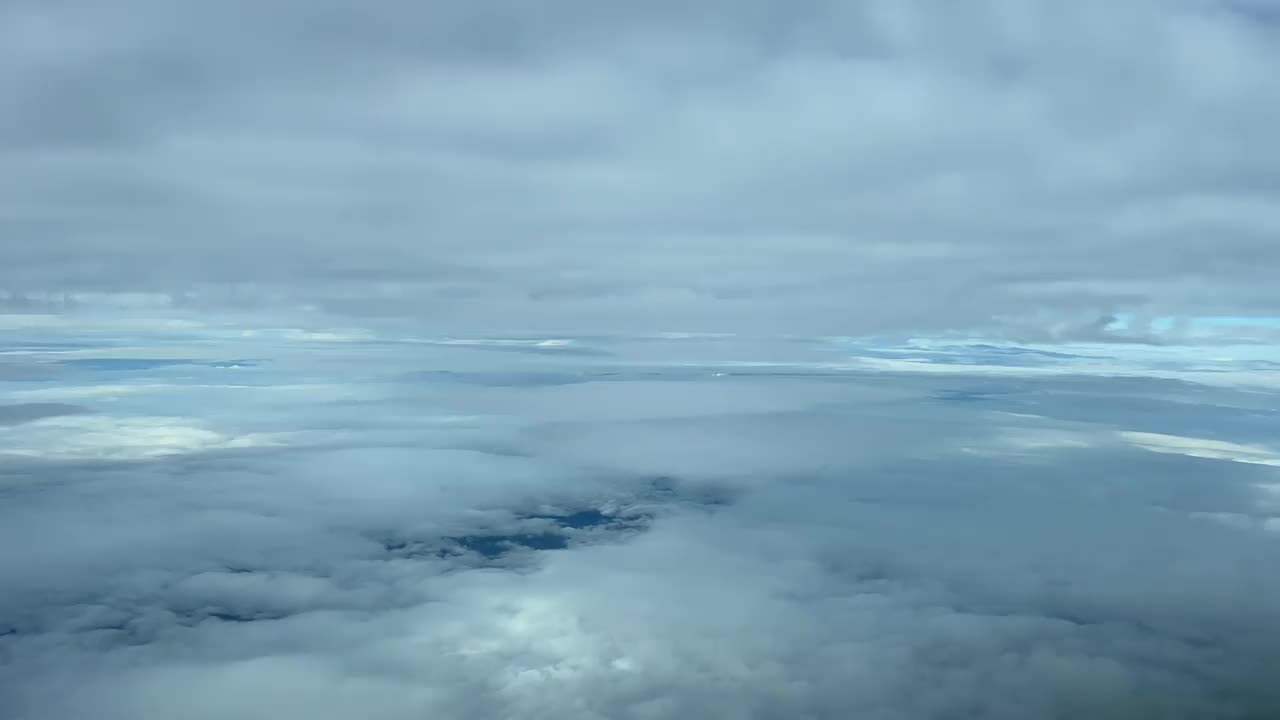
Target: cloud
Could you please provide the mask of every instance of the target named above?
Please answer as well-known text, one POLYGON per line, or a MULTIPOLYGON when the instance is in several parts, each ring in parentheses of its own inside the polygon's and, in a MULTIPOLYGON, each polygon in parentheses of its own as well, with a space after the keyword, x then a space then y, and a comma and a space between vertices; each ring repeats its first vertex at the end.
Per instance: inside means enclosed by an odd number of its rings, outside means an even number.
POLYGON ((64 403, 24 403, 9 405, 0 405, 0 426, 18 425, 39 420, 43 418, 80 414, 87 411, 85 407, 64 403))
POLYGON ((69 417, 67 412, 52 412, 30 420, 19 426, 5 429, 0 455, 73 459, 134 459, 219 449, 258 447, 279 444, 280 440, 259 434, 228 435, 193 424, 180 418, 100 416, 69 417))
POLYGON ((1154 433, 1122 432, 1122 437, 1133 444, 1155 452, 1177 453, 1191 456, 1224 459, 1236 462, 1280 466, 1280 456, 1268 448, 1215 440, 1181 437, 1154 433))
POLYGON ((626 10, 567 0, 532 7, 494 0, 466 5, 397 2, 357 11, 326 3, 224 3, 214 8, 133 0, 109 13, 89 3, 8 3, 3 11, 6 106, 17 108, 0 130, 7 191, 15 210, 3 218, 0 284, 16 302, 78 303, 83 294, 151 293, 178 307, 311 307, 375 317, 422 317, 451 332, 754 330, 801 333, 974 328, 1031 322, 1043 329, 1118 313, 1276 315, 1278 300, 1266 269, 1275 264, 1272 142, 1280 106, 1267 89, 1280 64, 1273 23, 1253 5, 1217 2, 981 2, 941 13, 931 3, 879 0, 857 3, 652 3, 626 10))
POLYGON ((20 720, 550 718, 1153 718, 1235 720, 1280 716, 1279 479, 1276 474, 1277 159, 1279 28, 1268 2, 1201 0, 788 3, 781 0, 385 2, 361 9, 326 0, 53 2, 9 0, 0 14, 0 220, 0 715, 20 720))
MULTIPOLYGON (((1271 679, 1280 655, 1280 618, 1273 603, 1277 482, 1267 449, 1274 391, 1144 377, 1139 369, 1176 351, 1190 364, 1202 350, 1105 346, 1131 367, 1130 376, 1101 376, 1074 351, 945 341, 859 345, 858 352, 964 358, 950 373, 877 371, 839 364, 849 341, 738 341, 732 338, 572 338, 574 345, 610 352, 550 355, 380 337, 322 344, 302 335, 216 334, 218 357, 262 357, 256 366, 230 372, 199 352, 185 329, 129 345, 129 357, 188 357, 182 376, 155 364, 129 372, 148 392, 74 395, 96 414, 37 419, 0 434, 7 469, 0 481, 0 570, 8 580, 0 606, 0 700, 15 718, 360 717, 842 717, 853 709, 876 718, 1259 717, 1280 707, 1271 679), (407 372, 415 365, 520 378, 545 370, 581 378, 570 383, 461 383, 444 374, 407 372), (1055 373, 1001 375, 1001 363, 1042 362, 1055 373)), ((91 363, 75 381, 90 389, 115 368, 91 363)))

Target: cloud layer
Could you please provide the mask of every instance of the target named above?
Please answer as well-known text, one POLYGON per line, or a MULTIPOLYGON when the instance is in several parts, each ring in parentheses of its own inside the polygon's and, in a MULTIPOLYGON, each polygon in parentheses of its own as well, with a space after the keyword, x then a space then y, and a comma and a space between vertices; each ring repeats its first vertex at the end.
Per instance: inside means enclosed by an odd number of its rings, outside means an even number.
POLYGON ((1201 718, 1267 718, 1280 708, 1273 681, 1280 658, 1277 563, 1280 502, 1273 389, 1265 371, 1224 373, 1198 351, 1099 344, 1066 348, 932 342, 889 344, 826 339, 758 341, 723 337, 422 339, 327 331, 169 327, 123 336, 101 321, 94 331, 66 326, 17 332, 18 361, 51 369, 58 379, 8 379, 5 390, 26 402, 21 423, 0 429, 0 575, 0 704, 17 720, 195 718, 816 718, 1201 718), (63 415, 53 396, 94 414, 63 415), (112 334, 114 342, 70 340, 112 334))
POLYGON ((785 2, 781 0, 380 2, 0 0, 0 446, 0 717, 29 720, 526 718, 530 720, 1096 718, 1240 720, 1280 717, 1280 447, 1275 440, 1280 315, 1276 127, 1280 127, 1280 7, 1270 0, 1036 0, 785 2))
POLYGON ((973 2, 951 8, 916 1, 651 3, 629 8, 585 2, 384 3, 360 10, 329 2, 129 3, 108 8, 85 2, 8 2, 0 12, 0 101, 14 109, 0 125, 1 180, 10 208, 0 219, 0 288, 20 302, 60 302, 61 293, 153 291, 182 304, 318 305, 347 313, 423 317, 455 332, 714 329, 841 332, 986 327, 1014 321, 1087 326, 1112 312, 1275 315, 1280 304, 1269 270, 1277 264, 1274 131, 1280 110, 1271 82, 1280 71, 1275 8, 1267 1, 1188 0, 973 2))

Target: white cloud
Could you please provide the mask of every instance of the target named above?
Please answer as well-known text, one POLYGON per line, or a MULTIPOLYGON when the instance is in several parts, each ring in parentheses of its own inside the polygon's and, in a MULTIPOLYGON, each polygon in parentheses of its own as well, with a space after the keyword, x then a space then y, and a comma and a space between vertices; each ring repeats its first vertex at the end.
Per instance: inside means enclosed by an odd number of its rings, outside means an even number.
POLYGON ((134 460, 215 450, 275 446, 283 443, 282 436, 262 433, 234 434, 220 433, 183 418, 97 415, 49 418, 0 430, 0 455, 54 459, 81 459, 134 460))
POLYGON ((175 385, 157 384, 134 384, 130 385, 111 384, 100 385, 49 387, 27 390, 18 390, 11 393, 13 397, 29 401, 104 400, 112 400, 127 395, 150 392, 162 392, 167 389, 173 389, 175 385))
POLYGON ((1138 447, 1155 452, 1180 454, 1193 457, 1228 460, 1235 462, 1274 466, 1280 467, 1280 453, 1267 447, 1201 438, 1185 437, 1156 433, 1134 432, 1119 432, 1122 439, 1138 447))

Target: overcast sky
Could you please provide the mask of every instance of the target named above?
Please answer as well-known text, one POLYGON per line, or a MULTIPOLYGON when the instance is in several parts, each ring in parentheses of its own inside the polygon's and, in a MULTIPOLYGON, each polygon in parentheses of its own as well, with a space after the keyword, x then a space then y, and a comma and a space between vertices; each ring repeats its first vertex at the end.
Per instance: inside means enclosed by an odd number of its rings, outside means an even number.
POLYGON ((1280 315, 1276 126, 1280 128, 1280 9, 1273 0, 1033 0, 794 2, 777 0, 605 3, 584 0, 338 3, 325 0, 228 0, 224 2, 5 0, 0 9, 0 289, 29 300, 71 291, 158 292, 184 303, 319 307, 368 316, 413 316, 446 327, 501 330, 739 330, 854 332, 1010 326, 1085 328, 1110 313, 1280 315))

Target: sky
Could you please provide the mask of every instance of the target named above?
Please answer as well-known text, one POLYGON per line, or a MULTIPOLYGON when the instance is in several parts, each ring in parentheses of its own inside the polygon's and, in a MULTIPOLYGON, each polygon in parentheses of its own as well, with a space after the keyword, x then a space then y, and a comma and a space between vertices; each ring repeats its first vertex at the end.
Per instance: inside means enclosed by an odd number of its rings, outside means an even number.
POLYGON ((0 0, 0 720, 516 719, 1251 720, 1280 717, 1280 403, 1280 152, 1280 5, 1272 0, 924 0, 607 2, 239 0, 0 0))
POLYGON ((914 0, 792 3, 779 0, 601 3, 586 0, 346 3, 282 0, 224 2, 5 0, 0 12, 0 184, 0 288, 9 303, 103 302, 102 294, 153 293, 166 304, 318 309, 357 316, 422 318, 456 333, 672 331, 751 332, 842 334, 964 329, 1081 336, 1108 314, 1278 316, 1280 300, 1271 272, 1278 260, 1274 129, 1280 122, 1280 97, 1270 89, 1280 70, 1280 7, 1272 0, 978 0, 943 4, 914 0))

